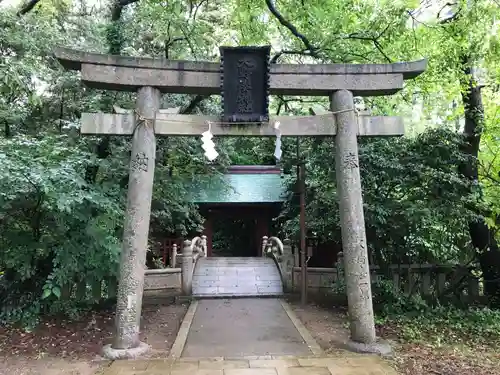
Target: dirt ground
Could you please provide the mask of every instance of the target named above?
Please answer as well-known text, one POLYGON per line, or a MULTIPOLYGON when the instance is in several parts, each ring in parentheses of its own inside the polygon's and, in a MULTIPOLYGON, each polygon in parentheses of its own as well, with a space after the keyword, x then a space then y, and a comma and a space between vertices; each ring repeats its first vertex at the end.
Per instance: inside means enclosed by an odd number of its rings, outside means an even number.
MULTIPOLYGON (((461 347, 438 347, 422 344, 404 344, 398 338, 398 332, 391 327, 377 327, 378 335, 391 342, 395 350, 394 365, 402 375, 500 375, 500 352, 495 352, 490 348, 475 348, 474 350, 461 347)), ((348 338, 349 334, 346 324, 347 320, 345 309, 337 309, 327 308, 312 304, 305 307, 300 306, 297 302, 291 301, 292 307, 299 318, 308 329, 322 348, 327 352, 340 350, 339 343, 348 338)))
MULTIPOLYGON (((109 343, 112 336, 113 321, 114 311, 105 311, 82 318, 79 322, 53 321, 43 321, 36 330, 30 333, 14 329, 7 330, 0 327, 0 374, 19 375, 58 375, 62 374, 81 375, 92 375, 101 367, 105 366, 109 363, 99 356, 103 343, 109 343)), ((187 310, 187 304, 161 304, 144 305, 141 332, 141 340, 152 346, 152 357, 167 355, 174 341, 183 318, 187 310)))

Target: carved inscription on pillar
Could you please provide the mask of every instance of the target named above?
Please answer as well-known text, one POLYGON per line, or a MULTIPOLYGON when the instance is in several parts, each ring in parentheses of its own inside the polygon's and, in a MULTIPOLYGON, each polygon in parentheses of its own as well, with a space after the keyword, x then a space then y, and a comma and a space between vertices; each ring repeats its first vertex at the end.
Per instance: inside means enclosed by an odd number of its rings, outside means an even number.
POLYGON ((355 153, 351 152, 349 152, 345 154, 342 161, 343 165, 343 167, 349 170, 355 169, 359 167, 358 157, 357 157, 355 153))
POLYGON ((133 156, 131 167, 132 171, 140 171, 147 172, 148 170, 149 157, 143 152, 139 152, 133 156))
POLYGON ((371 292, 369 284, 366 282, 361 282, 359 285, 361 297, 361 299, 366 300, 370 299, 371 297, 371 292))
POLYGON ((221 57, 221 91, 223 111, 223 116, 222 121, 232 123, 246 123, 265 122, 269 121, 269 113, 268 109, 269 99, 269 62, 270 46, 262 47, 220 47, 221 57))

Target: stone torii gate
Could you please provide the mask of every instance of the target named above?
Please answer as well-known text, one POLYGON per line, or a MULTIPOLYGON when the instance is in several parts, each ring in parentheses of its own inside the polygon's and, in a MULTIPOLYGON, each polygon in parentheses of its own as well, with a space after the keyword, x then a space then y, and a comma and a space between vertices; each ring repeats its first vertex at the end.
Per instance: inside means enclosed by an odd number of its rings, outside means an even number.
POLYGON ((351 347, 364 351, 380 351, 375 334, 373 309, 359 166, 357 136, 401 136, 404 132, 402 120, 397 117, 382 117, 358 115, 354 109, 353 96, 371 96, 390 95, 402 90, 404 79, 413 79, 425 71, 427 60, 389 64, 276 64, 270 66, 269 83, 269 94, 281 95, 329 96, 332 112, 316 116, 285 116, 271 117, 267 123, 239 126, 222 126, 219 117, 171 114, 159 110, 161 93, 200 94, 204 95, 221 94, 221 67, 219 63, 183 61, 103 55, 58 48, 55 54, 60 63, 67 69, 81 71, 82 82, 91 88, 137 92, 136 113, 109 114, 105 113, 82 113, 81 135, 115 135, 132 136, 132 147, 127 206, 125 218, 116 313, 116 330, 113 343, 105 352, 108 357, 125 358, 141 354, 149 347, 139 341, 139 326, 141 314, 145 263, 155 164, 156 136, 201 136, 210 122, 213 136, 276 136, 275 122, 279 121, 280 136, 335 136, 336 170, 346 282, 349 310, 351 347))

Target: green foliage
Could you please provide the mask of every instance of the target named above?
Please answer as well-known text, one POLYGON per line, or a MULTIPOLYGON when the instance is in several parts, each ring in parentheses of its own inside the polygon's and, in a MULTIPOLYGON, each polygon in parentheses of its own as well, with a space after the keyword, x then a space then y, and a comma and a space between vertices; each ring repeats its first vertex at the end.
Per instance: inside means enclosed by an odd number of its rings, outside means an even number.
MULTIPOLYGON (((499 185, 499 62, 499 9, 494 1, 457 2, 458 16, 444 23, 434 15, 424 18, 412 11, 419 6, 419 1, 297 0, 271 2, 303 38, 297 37, 270 12, 264 1, 218 0, 197 2, 141 0, 120 10, 120 18, 110 21, 110 10, 117 2, 103 5, 48 0, 21 18, 8 6, 0 13, 0 244, 0 322, 33 325, 40 313, 64 313, 75 315, 81 307, 61 299, 66 284, 82 280, 97 281, 116 275, 127 187, 130 141, 120 138, 76 137, 81 111, 112 111, 112 104, 132 109, 135 96, 127 93, 106 93, 82 87, 77 73, 63 71, 50 55, 56 44, 91 51, 184 59, 217 60, 219 45, 271 44, 279 62, 381 62, 429 58, 429 69, 421 78, 406 83, 400 94, 381 98, 365 98, 364 103, 376 114, 405 116, 408 137, 397 139, 361 140, 360 156, 368 242, 373 261, 382 266, 394 262, 461 262, 472 258, 467 225, 477 211, 483 212, 490 226, 498 229, 500 213, 499 185), (459 153, 462 140, 458 135, 464 111, 461 101, 464 55, 486 71, 483 93, 486 120, 481 139, 480 180, 475 188, 456 174, 459 164, 473 162, 459 153), (312 52, 305 49, 305 38, 314 47, 312 52)), ((151 220, 151 238, 198 232, 202 219, 195 205, 186 202, 186 181, 195 182, 198 173, 218 173, 229 164, 273 164, 274 139, 216 139, 219 166, 207 165, 197 138, 159 139, 151 220)), ((303 139, 300 153, 307 161, 307 214, 309 227, 325 239, 340 241, 335 178, 334 142, 330 139, 303 139)), ((292 98, 284 97, 271 98, 271 109, 282 114, 307 114, 309 107, 327 107, 326 98, 292 98)), ((425 309, 422 301, 391 294, 389 286, 381 283, 374 290, 376 301, 388 301, 400 314, 425 309)), ((284 232, 294 239, 298 233, 298 209, 294 196, 281 216, 284 232)), ((291 172, 290 185, 293 191, 296 140, 284 139, 284 169, 291 172)), ((164 95, 162 107, 187 106, 192 98, 187 95, 164 95)), ((208 97, 195 109, 195 113, 218 114, 220 101, 208 97)))
POLYGON ((377 318, 377 324, 389 327, 395 327, 401 334, 400 339, 407 341, 424 341, 437 346, 448 344, 473 346, 478 345, 484 345, 492 347, 496 347, 500 342, 500 312, 497 310, 492 310, 488 308, 469 308, 464 310, 448 306, 440 306, 433 308, 420 309, 419 314, 402 314, 397 310, 391 314, 382 315, 377 318))
MULTIPOLYGON (((469 194, 470 183, 458 175, 458 164, 468 161, 459 150, 462 138, 454 132, 441 129, 427 131, 413 138, 366 140, 361 143, 359 153, 363 192, 365 218, 368 244, 375 262, 382 267, 387 264, 411 261, 437 263, 470 259, 472 252, 467 250, 468 235, 466 227, 473 214, 471 210, 475 203, 474 196, 469 194)), ((339 220, 335 178, 334 143, 328 140, 308 141, 305 155, 307 175, 307 202, 306 213, 309 228, 319 234, 323 240, 335 240, 340 242, 339 220)), ((298 206, 296 200, 291 200, 283 214, 285 234, 294 238, 298 235, 298 206)))
MULTIPOLYGON (((418 294, 408 295, 396 290, 392 281, 381 279, 372 284, 373 303, 377 327, 383 327, 384 331, 397 332, 401 341, 418 342, 439 346, 447 344, 473 346, 478 345, 483 345, 494 347, 500 343, 500 311, 487 308, 469 307, 463 309, 452 305, 430 304, 418 294)), ((339 281, 334 284, 333 293, 345 294, 345 285, 343 281, 339 281)))
POLYGON ((490 215, 487 219, 488 225, 496 231, 497 235, 497 240, 500 241, 500 151, 500 95, 491 92, 487 97, 485 118, 486 120, 484 133, 481 139, 481 152, 479 162, 479 168, 481 179, 481 183, 483 194, 482 198, 490 211, 490 215))
POLYGON ((375 313, 379 316, 394 316, 398 315, 417 316, 429 310, 429 306, 423 298, 418 294, 407 295, 394 288, 394 284, 389 280, 381 279, 372 284, 372 289, 373 303, 375 313))
MULTIPOLYGON (((4 26, 0 32, 0 124, 2 132, 0 138, 0 298, 0 324, 20 323, 29 329, 35 325, 40 314, 67 314, 73 316, 93 302, 63 296, 66 287, 84 280, 89 284, 116 276, 120 251, 131 142, 122 138, 111 138, 108 145, 97 137, 80 138, 76 134, 80 125, 79 118, 82 111, 110 111, 113 105, 132 108, 134 97, 128 94, 111 95, 93 90, 82 90, 77 74, 63 72, 51 57, 52 50, 66 37, 73 38, 76 47, 81 37, 73 28, 77 23, 85 33, 83 49, 98 45, 103 49, 106 31, 100 23, 90 26, 94 21, 91 16, 76 20, 72 18, 62 21, 66 28, 59 27, 52 15, 29 15, 20 21, 13 11, 0 13, 0 23, 4 26)), ((185 182, 194 179, 197 173, 213 172, 213 168, 207 166, 198 139, 160 139, 158 147, 150 229, 152 237, 172 234, 180 236, 198 232, 202 221, 196 206, 186 202, 185 182)), ((189 96, 176 97, 166 95, 164 106, 187 105, 189 96)), ((222 166, 227 164, 227 155, 220 149, 222 166)), ((203 109, 213 110, 208 103, 203 109)))
POLYGON ((0 318, 5 321, 9 320, 14 310, 36 303, 36 311, 46 309, 53 300, 61 298, 61 288, 65 285, 85 279, 100 280, 107 275, 116 273, 119 253, 119 242, 116 235, 120 230, 122 210, 116 199, 118 191, 86 183, 82 177, 85 169, 91 163, 92 155, 77 146, 68 146, 72 139, 63 135, 39 139, 28 136, 18 136, 8 139, 0 139, 0 205, 2 209, 0 216, 0 249, 0 267, 4 272, 0 293, 3 303, 0 318))

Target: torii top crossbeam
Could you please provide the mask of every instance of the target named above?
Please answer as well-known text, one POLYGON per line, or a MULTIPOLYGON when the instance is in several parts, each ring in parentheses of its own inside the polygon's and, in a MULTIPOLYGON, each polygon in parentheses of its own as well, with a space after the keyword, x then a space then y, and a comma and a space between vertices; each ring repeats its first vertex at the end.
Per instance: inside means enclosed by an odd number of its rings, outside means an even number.
MULTIPOLYGON (((220 64, 211 62, 178 61, 159 58, 140 58, 90 53, 62 48, 58 48, 54 55, 66 69, 81 71, 82 82, 91 87, 104 90, 137 91, 140 87, 151 86, 158 88, 161 92, 205 95, 220 94, 220 64)), ((423 73, 427 66, 427 59, 411 62, 401 62, 390 64, 272 64, 270 70, 270 95, 281 95, 328 96, 334 91, 343 89, 351 91, 355 96, 376 96, 393 94, 402 89, 404 80, 414 78, 423 73)))

